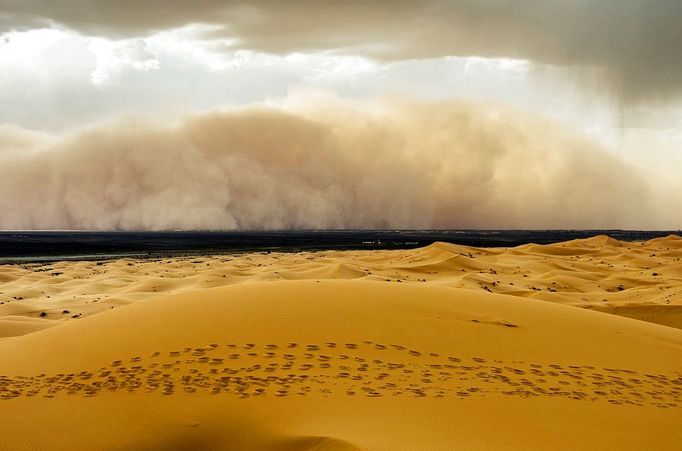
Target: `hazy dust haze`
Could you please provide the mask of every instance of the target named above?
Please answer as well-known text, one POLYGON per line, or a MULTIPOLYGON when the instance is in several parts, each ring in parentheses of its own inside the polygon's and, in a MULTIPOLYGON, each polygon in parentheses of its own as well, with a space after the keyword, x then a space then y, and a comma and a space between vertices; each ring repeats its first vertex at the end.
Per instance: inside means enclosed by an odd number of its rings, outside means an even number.
POLYGON ((432 102, 397 99, 349 102, 325 94, 293 95, 279 105, 261 105, 199 113, 174 119, 127 117, 82 129, 65 136, 50 136, 14 127, 0 127, 0 229, 95 229, 104 230, 327 228, 663 228, 675 226, 667 203, 676 201, 657 195, 666 188, 585 139, 573 136, 557 125, 532 114, 493 105, 453 101, 432 102))

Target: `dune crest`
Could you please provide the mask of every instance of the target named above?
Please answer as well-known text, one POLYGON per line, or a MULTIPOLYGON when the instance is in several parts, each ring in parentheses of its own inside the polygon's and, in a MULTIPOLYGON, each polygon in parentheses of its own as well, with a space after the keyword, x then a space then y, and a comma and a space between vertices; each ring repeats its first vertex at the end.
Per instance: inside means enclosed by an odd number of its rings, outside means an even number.
POLYGON ((571 307, 495 294, 421 284, 394 284, 357 280, 255 282, 164 296, 24 336, 0 341, 0 422, 3 426, 0 448, 35 449, 52 442, 65 449, 166 449, 171 448, 331 450, 450 449, 455 445, 463 448, 504 449, 577 449, 588 445, 601 449, 671 449, 682 439, 678 428, 682 398, 682 330, 571 307), (86 431, 73 435, 72 424, 88 424, 86 431), (566 426, 579 433, 565 434, 566 426))
POLYGON ((408 284, 414 283, 503 294, 563 304, 616 314, 682 329, 682 238, 673 235, 644 242, 622 242, 603 236, 546 245, 528 244, 512 248, 479 248, 439 242, 418 249, 394 251, 332 251, 289 253, 263 253, 142 260, 124 259, 100 262, 58 262, 46 264, 0 265, 0 338, 22 335, 165 294, 189 292, 199 289, 258 281, 355 279, 408 284))

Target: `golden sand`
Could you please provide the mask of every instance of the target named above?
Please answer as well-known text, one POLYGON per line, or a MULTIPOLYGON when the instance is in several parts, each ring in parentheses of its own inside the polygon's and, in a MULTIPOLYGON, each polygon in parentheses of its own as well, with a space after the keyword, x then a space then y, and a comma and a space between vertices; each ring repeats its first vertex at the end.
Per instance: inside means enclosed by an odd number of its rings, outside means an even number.
POLYGON ((441 243, 410 251, 332 251, 290 254, 279 253, 168 259, 153 261, 63 262, 39 265, 0 266, 0 341, 0 449, 217 449, 316 450, 583 449, 677 449, 682 442, 682 241, 675 236, 639 243, 625 243, 601 236, 546 246, 526 245, 513 248, 480 249, 441 243))

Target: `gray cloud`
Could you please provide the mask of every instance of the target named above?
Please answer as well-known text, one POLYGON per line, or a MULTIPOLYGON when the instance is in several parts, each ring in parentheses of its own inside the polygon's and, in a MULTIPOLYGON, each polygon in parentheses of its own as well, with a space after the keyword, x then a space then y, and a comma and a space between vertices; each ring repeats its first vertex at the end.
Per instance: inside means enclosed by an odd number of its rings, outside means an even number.
POLYGON ((212 24, 221 27, 204 38, 235 38, 237 42, 228 46, 278 53, 318 50, 331 50, 389 60, 432 57, 447 55, 524 58, 541 63, 601 69, 611 91, 625 101, 663 100, 682 91, 682 54, 679 50, 682 39, 682 2, 675 0, 646 1, 642 0, 477 0, 305 1, 279 1, 273 0, 239 1, 204 0, 191 2, 175 0, 121 1, 91 0, 0 0, 0 29, 43 26, 52 23, 62 24, 88 34, 111 36, 137 36, 194 23, 212 24))
POLYGON ((421 102, 398 99, 358 103, 329 98, 292 97, 285 108, 258 106, 196 114, 172 123, 163 118, 128 117, 51 139, 12 127, 0 128, 0 229, 195 229, 465 227, 526 228, 666 228, 666 221, 678 221, 649 190, 657 184, 590 143, 537 116, 514 110, 451 101, 421 102))

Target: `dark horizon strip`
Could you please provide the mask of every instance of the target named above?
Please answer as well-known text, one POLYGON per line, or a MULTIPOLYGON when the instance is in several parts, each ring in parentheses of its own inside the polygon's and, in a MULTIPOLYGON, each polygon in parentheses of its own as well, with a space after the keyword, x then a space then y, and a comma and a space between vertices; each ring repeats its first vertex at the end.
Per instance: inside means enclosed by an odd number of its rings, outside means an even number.
POLYGON ((622 241, 647 240, 680 232, 675 231, 588 230, 281 230, 277 231, 197 231, 131 232, 71 231, 0 231, 0 263, 25 263, 66 259, 95 260, 126 257, 139 258, 157 258, 171 256, 263 251, 291 252, 324 250, 407 249, 425 246, 437 241, 441 241, 476 247, 512 247, 528 243, 547 244, 603 234, 622 241))

